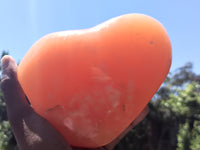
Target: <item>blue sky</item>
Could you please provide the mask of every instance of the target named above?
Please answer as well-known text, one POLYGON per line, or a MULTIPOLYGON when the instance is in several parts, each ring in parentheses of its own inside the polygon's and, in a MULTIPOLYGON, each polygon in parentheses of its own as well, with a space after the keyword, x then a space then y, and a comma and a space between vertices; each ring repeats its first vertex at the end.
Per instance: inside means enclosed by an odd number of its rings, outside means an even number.
POLYGON ((200 0, 168 0, 164 1, 158 0, 55 0, 22 0, 18 1, 10 0, 0 0, 0 54, 2 50, 9 50, 10 54, 14 57, 16 61, 20 61, 24 56, 30 47, 41 37, 49 33, 59 31, 77 29, 89 28, 109 19, 127 13, 142 13, 153 17, 160 21, 165 27, 171 40, 173 51, 173 60, 171 70, 172 71, 177 68, 182 66, 187 62, 192 62, 194 66, 194 71, 200 75, 200 0))

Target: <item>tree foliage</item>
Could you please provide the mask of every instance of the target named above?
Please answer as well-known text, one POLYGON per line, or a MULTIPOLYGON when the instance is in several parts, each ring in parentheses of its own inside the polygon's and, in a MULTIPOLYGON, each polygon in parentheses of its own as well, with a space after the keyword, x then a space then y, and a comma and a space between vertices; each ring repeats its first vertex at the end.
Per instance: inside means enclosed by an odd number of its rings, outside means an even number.
POLYGON ((9 140, 10 140, 12 136, 10 128, 10 125, 8 121, 2 121, 0 124, 0 150, 6 150, 7 146, 8 148, 9 140))
POLYGON ((120 142, 116 148, 116 150, 120 150, 124 149, 129 150, 189 150, 200 150, 200 90, 199 77, 192 70, 192 63, 187 63, 186 65, 178 69, 174 72, 169 74, 167 78, 164 83, 149 104, 150 112, 146 119, 142 122, 135 128, 120 142))
MULTIPOLYGON (((200 150, 200 76, 196 75, 192 70, 192 63, 187 63, 182 67, 169 74, 165 81, 153 98, 149 105, 150 111, 147 117, 138 125, 129 132, 116 147, 115 150, 200 150)), ((1 90, 0 93, 0 150, 10 150, 17 149, 16 142, 12 133, 9 123, 7 119, 6 110, 6 106, 1 90)), ((2 56, 9 52, 3 51, 2 56)))

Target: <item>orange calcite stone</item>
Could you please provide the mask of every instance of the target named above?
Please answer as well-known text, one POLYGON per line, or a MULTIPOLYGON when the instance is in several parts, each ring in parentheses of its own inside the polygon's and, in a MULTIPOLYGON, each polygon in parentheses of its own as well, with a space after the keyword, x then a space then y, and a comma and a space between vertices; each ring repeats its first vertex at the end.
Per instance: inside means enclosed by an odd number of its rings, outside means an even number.
POLYGON ((37 113, 47 119, 65 138, 69 144, 73 146, 93 148, 102 146, 107 144, 116 138, 139 114, 146 106, 167 76, 171 63, 171 43, 166 31, 162 25, 156 20, 148 16, 140 14, 128 14, 114 18, 92 28, 83 30, 66 31, 54 33, 45 36, 35 43, 30 49, 21 62, 18 68, 18 78, 22 87, 30 101, 32 106, 37 113))

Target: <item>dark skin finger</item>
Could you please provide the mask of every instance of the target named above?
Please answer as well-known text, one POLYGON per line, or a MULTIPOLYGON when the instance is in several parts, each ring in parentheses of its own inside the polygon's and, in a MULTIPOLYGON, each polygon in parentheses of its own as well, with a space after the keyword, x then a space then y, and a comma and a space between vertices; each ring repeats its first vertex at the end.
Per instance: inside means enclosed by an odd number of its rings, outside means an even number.
MULTIPOLYGON (((27 102, 25 96, 25 94, 17 79, 17 65, 13 58, 9 56, 4 56, 1 61, 2 67, 2 71, 1 88, 6 102, 8 118, 11 125, 12 130, 14 134, 20 150, 47 150, 45 149, 52 150, 86 150, 85 148, 79 148, 71 147, 66 141, 60 133, 46 120, 43 117, 39 116, 27 102)), ((148 112, 148 108, 145 108, 140 114, 126 130, 118 137, 114 141, 107 145, 99 148, 91 149, 87 149, 90 150, 112 150, 114 147, 124 136, 127 133, 146 116, 148 112)))
POLYGON ((11 57, 7 56, 4 56, 1 61, 2 65, 2 75, 1 86, 4 97, 6 101, 8 117, 14 134, 16 138, 20 150, 42 150, 46 149, 50 150, 54 150, 58 149, 63 150, 71 150, 71 147, 66 143, 64 139, 56 129, 49 123, 43 118, 36 114, 32 108, 27 102, 25 96, 25 95, 17 79, 17 73, 16 75, 17 67, 17 66, 15 62, 11 57))

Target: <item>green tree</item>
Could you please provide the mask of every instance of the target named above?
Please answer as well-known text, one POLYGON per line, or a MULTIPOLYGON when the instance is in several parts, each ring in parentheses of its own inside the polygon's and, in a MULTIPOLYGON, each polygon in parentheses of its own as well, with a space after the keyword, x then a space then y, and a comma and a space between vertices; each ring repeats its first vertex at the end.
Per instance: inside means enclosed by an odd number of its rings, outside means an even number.
POLYGON ((164 83, 149 104, 150 112, 146 119, 142 122, 127 135, 118 145, 115 149, 118 150, 124 150, 122 149, 130 150, 134 149, 135 150, 198 150, 200 146, 200 136, 199 132, 200 128, 200 93, 200 86, 198 82, 199 76, 192 72, 192 63, 187 63, 186 65, 178 69, 174 72, 169 74, 167 78, 164 83))
POLYGON ((200 85, 194 82, 192 83, 187 85, 185 89, 180 91, 178 96, 171 95, 169 100, 165 103, 165 107, 170 107, 174 115, 175 115, 179 122, 179 131, 177 137, 178 141, 177 146, 177 150, 190 150, 188 149, 195 150, 199 150, 200 146, 200 139, 199 141, 200 135, 200 92, 199 94, 200 89, 200 85))
POLYGON ((6 150, 8 146, 9 142, 9 140, 10 140, 12 136, 10 128, 10 125, 8 121, 2 121, 0 124, 0 150, 6 150))

